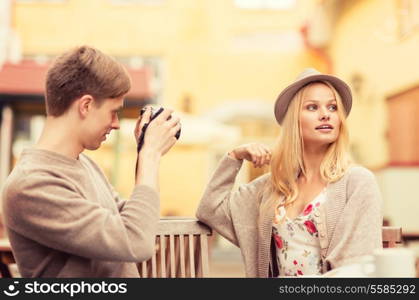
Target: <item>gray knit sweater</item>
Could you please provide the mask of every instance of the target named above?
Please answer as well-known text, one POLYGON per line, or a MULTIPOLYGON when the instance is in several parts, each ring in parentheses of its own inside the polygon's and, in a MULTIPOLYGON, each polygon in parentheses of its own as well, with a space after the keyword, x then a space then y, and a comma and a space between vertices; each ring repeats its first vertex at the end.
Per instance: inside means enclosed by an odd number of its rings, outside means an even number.
POLYGON ((152 188, 142 185, 135 186, 129 201, 120 200, 107 180, 96 164, 85 155, 80 154, 78 159, 72 159, 53 152, 36 149, 27 149, 22 154, 20 159, 7 180, 3 192, 3 212, 7 232, 20 273, 24 277, 138 277, 139 275, 135 262, 145 261, 152 256, 159 217, 159 196, 152 188))
MULTIPOLYGON (((265 184, 270 178, 270 174, 266 174, 247 184, 241 185, 237 191, 232 191, 236 176, 243 162, 235 160, 226 155, 221 161, 210 181, 202 198, 196 214, 197 218, 211 227, 241 249, 247 277, 269 277, 269 267, 276 262, 272 259, 271 240, 275 201, 266 193, 265 184)), ((368 170, 362 167, 357 166, 350 168, 340 180, 327 186, 326 200, 319 208, 319 214, 315 215, 317 227, 319 234, 323 272, 341 266, 357 257, 369 254, 375 249, 382 247, 382 203, 379 190, 374 175, 368 170)))

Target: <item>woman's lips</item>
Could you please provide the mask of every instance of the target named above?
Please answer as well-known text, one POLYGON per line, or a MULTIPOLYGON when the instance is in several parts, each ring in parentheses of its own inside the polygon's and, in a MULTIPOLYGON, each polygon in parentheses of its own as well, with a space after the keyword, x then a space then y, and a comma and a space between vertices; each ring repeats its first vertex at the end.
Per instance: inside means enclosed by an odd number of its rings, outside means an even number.
POLYGON ((334 129, 330 128, 324 128, 320 129, 315 129, 318 131, 324 133, 328 133, 332 131, 334 129))
POLYGON ((314 129, 323 133, 327 133, 332 131, 333 130, 333 126, 329 124, 323 124, 318 126, 314 129))

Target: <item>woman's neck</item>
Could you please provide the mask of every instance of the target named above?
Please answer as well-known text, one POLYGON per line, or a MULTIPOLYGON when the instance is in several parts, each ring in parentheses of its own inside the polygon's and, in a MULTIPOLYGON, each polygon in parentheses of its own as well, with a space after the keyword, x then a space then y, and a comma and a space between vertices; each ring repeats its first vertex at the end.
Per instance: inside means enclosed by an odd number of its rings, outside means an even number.
POLYGON ((303 156, 303 160, 305 169, 304 173, 300 175, 301 179, 308 182, 319 181, 323 181, 321 176, 320 169, 321 164, 325 156, 327 148, 323 147, 305 147, 303 156))

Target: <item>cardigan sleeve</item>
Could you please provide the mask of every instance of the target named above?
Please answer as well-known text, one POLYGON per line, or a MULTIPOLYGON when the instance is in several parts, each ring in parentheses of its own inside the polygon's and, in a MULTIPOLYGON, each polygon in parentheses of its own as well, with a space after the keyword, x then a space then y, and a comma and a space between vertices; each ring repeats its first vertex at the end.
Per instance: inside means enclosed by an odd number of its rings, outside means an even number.
POLYGON ((337 223, 329 246, 330 251, 326 260, 330 265, 332 269, 339 267, 348 263, 359 257, 372 254, 373 250, 378 248, 382 248, 382 226, 383 222, 382 201, 378 185, 372 172, 362 167, 355 167, 351 172, 348 179, 346 193, 347 200, 342 213, 337 223))
POLYGON ((228 240, 239 247, 239 242, 236 235, 236 226, 244 225, 240 219, 244 216, 248 215, 246 211, 251 210, 255 214, 255 209, 261 188, 266 180, 267 174, 260 177, 247 184, 240 185, 237 191, 233 191, 233 189, 236 177, 242 165, 242 162, 231 158, 227 155, 225 155, 213 175, 208 184, 202 197, 195 216, 201 221, 211 227, 228 240))

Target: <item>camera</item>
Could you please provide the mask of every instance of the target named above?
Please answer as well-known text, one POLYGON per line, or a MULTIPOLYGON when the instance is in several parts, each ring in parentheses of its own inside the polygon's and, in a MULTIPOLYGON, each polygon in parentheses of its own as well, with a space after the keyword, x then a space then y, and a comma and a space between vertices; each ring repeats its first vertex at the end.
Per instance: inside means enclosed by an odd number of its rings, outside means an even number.
MULTIPOLYGON (((156 112, 151 106, 151 114, 150 121, 143 126, 138 141, 137 147, 137 151, 138 153, 141 149, 144 143, 144 138, 146 130, 150 122, 152 121, 164 110, 163 107, 160 107, 156 112)), ((179 139, 181 131, 180 128, 177 133, 175 135, 176 139, 179 139)), ((143 108, 142 108, 140 112, 140 116, 142 116, 146 109, 145 107, 143 108)), ((169 116, 168 120, 172 117, 170 116, 169 116)))

